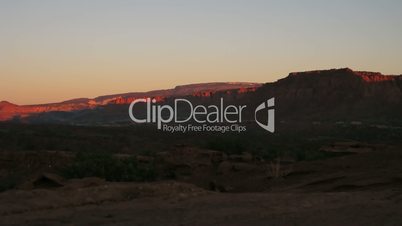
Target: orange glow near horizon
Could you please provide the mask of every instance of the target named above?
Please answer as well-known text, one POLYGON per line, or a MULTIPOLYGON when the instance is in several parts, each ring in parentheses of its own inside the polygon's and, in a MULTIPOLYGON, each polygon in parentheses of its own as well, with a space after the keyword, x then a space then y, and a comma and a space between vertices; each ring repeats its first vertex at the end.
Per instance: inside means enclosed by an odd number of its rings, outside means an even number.
POLYGON ((399 10, 402 5, 400 1, 385 4, 377 1, 366 1, 364 5, 343 0, 335 2, 329 0, 325 3, 292 1, 285 3, 274 1, 201 1, 163 0, 147 1, 99 1, 95 4, 76 0, 64 1, 9 1, 0 3, 0 99, 17 104, 34 104, 49 103, 84 97, 91 98, 102 95, 172 88, 178 85, 207 82, 270 82, 286 76, 289 72, 349 67, 355 70, 380 71, 384 74, 402 74, 402 41, 402 30, 397 28, 402 20, 399 10))

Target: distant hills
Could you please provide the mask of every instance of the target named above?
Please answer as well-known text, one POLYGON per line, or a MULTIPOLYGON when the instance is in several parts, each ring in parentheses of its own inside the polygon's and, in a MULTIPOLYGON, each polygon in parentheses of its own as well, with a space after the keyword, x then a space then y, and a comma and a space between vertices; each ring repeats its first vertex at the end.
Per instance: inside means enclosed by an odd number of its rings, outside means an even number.
POLYGON ((287 77, 279 80, 277 82, 265 84, 256 91, 254 99, 263 100, 267 96, 275 96, 276 100, 277 114, 286 119, 317 120, 356 120, 389 121, 399 120, 402 113, 402 75, 394 76, 386 75, 376 72, 372 72, 354 71, 348 68, 338 69, 290 73, 287 77))
POLYGON ((235 104, 247 104, 250 111, 245 114, 248 119, 253 120, 253 109, 268 98, 275 97, 276 117, 278 121, 296 121, 306 122, 329 121, 337 122, 350 121, 369 121, 375 123, 384 123, 389 124, 401 122, 402 108, 402 75, 385 75, 375 72, 354 71, 348 68, 290 73, 288 76, 275 82, 263 84, 249 83, 209 83, 178 86, 173 89, 131 93, 103 96, 92 99, 77 99, 58 103, 39 105, 18 106, 4 101, 0 103, 0 120, 10 120, 28 122, 79 124, 109 124, 130 122, 127 113, 128 105, 133 99, 148 97, 152 97, 161 102, 170 103, 174 97, 186 97, 197 103, 217 103, 221 97, 225 98, 225 102, 235 104))
POLYGON ((40 113, 53 112, 69 112, 95 108, 102 106, 118 104, 129 104, 135 99, 147 97, 154 97, 160 101, 166 98, 192 95, 197 96, 208 96, 212 95, 216 92, 227 90, 239 90, 239 92, 244 92, 253 91, 262 85, 258 83, 232 82, 233 83, 216 82, 218 83, 205 83, 185 85, 177 86, 173 89, 157 90, 145 92, 137 92, 100 96, 92 99, 82 98, 69 100, 58 103, 54 103, 34 105, 17 105, 4 101, 0 101, 0 121, 10 120, 16 117, 21 118, 26 118, 40 113))

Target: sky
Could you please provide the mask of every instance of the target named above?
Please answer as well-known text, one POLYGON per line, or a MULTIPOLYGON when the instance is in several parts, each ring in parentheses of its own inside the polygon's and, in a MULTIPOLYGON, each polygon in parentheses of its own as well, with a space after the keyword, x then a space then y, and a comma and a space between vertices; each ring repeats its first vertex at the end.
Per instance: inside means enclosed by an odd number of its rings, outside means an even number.
POLYGON ((169 88, 183 84, 226 81, 271 82, 287 76, 288 72, 348 67, 356 70, 377 71, 387 74, 402 74, 402 1, 398 0, 326 0, 197 0, 92 0, 0 0, 0 100, 5 100, 18 104, 34 104, 56 102, 74 98, 87 97, 91 98, 101 95, 169 88))

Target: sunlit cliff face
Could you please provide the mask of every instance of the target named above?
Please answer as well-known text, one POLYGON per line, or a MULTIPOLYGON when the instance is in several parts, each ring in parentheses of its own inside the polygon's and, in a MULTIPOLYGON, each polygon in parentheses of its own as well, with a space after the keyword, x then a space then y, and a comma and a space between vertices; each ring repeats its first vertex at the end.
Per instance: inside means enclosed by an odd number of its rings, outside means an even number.
POLYGON ((401 79, 402 78, 400 75, 399 77, 382 75, 381 73, 375 72, 369 72, 357 71, 356 74, 361 77, 364 81, 369 82, 376 82, 391 81, 399 79, 401 79))
POLYGON ((24 118, 37 113, 61 111, 65 112, 96 108, 96 107, 115 104, 120 105, 130 104, 132 102, 137 99, 151 97, 158 102, 164 101, 166 97, 188 95, 196 97, 209 97, 217 92, 225 92, 246 93, 255 91, 261 84, 253 83, 224 83, 215 85, 207 82, 205 85, 202 84, 179 86, 174 89, 170 90, 152 91, 144 93, 123 94, 100 97, 92 99, 80 99, 67 101, 58 103, 35 105, 17 105, 4 101, 0 102, 0 120, 2 121, 11 119, 16 116, 24 118))

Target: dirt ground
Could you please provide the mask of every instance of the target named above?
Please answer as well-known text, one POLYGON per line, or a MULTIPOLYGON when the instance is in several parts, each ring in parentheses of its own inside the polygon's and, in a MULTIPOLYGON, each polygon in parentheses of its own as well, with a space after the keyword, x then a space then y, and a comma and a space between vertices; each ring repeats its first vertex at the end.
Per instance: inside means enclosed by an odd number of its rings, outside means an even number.
POLYGON ((348 192, 310 193, 299 192, 271 193, 246 193, 236 194, 209 192, 196 188, 191 185, 167 182, 143 185, 131 185, 111 184, 75 190, 68 190, 64 189, 56 191, 40 190, 29 192, 14 191, 3 193, 0 198, 2 205, 0 214, 2 225, 366 225, 400 225, 402 221, 402 192, 393 190, 374 192, 348 192))
POLYGON ((150 183, 106 182, 98 178, 71 179, 65 182, 60 187, 11 190, 0 193, 0 225, 7 225, 213 225, 354 225, 368 226, 373 225, 402 225, 402 153, 398 147, 385 149, 315 161, 294 163, 287 174, 279 178, 269 178, 260 165, 251 167, 251 163, 241 163, 230 162, 225 164, 241 164, 230 167, 217 175, 214 179, 217 185, 228 188, 223 192, 190 182, 199 179, 201 174, 194 173, 194 179, 164 180, 150 183))

